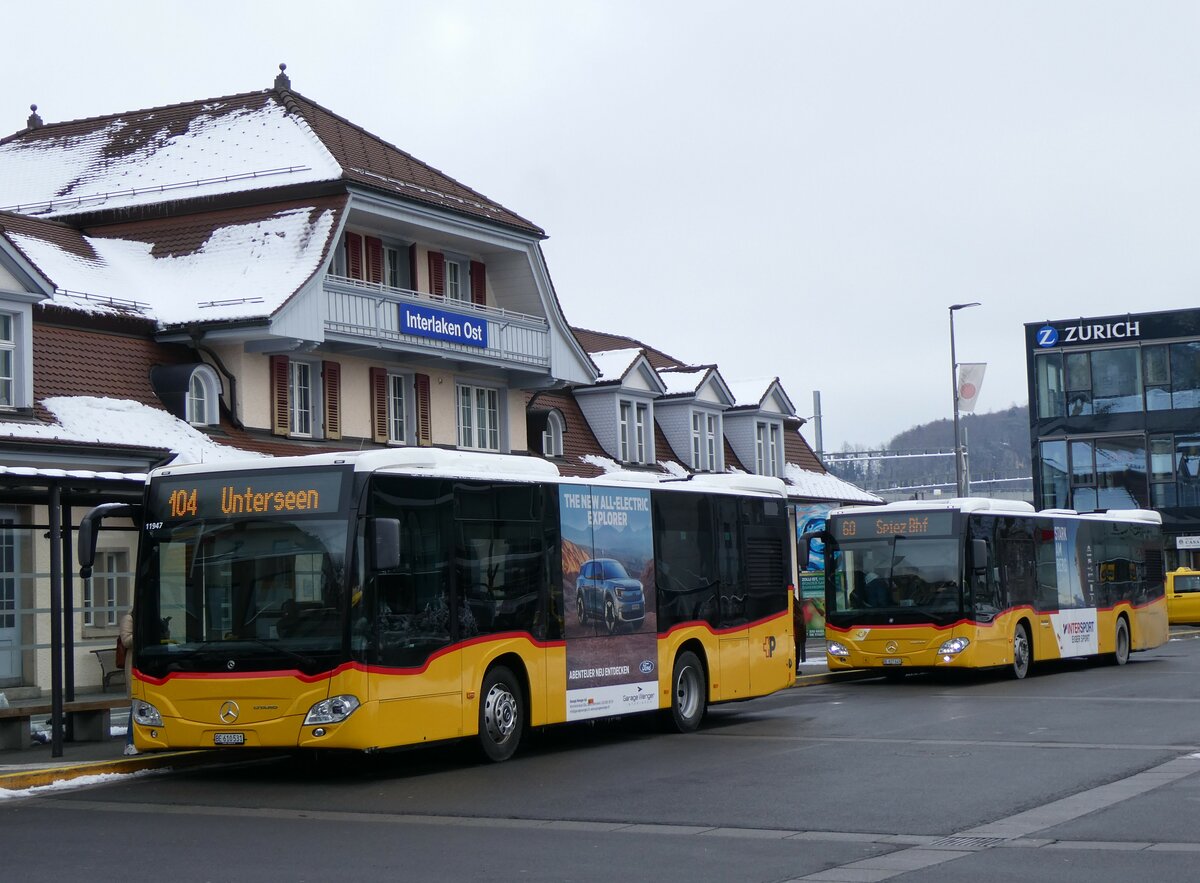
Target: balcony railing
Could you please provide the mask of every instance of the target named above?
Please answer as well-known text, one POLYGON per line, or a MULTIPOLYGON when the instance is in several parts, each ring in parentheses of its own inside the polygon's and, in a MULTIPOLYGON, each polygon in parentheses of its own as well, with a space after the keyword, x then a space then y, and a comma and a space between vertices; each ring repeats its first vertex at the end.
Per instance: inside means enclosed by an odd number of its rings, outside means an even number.
POLYGON ((550 347, 548 322, 543 318, 349 278, 330 274, 325 279, 326 308, 325 327, 327 333, 448 353, 538 368, 550 368, 550 347), (431 311, 469 320, 463 324, 478 328, 486 322, 486 332, 472 342, 450 339, 455 335, 407 332, 401 320, 407 307, 413 307, 428 318, 431 311))

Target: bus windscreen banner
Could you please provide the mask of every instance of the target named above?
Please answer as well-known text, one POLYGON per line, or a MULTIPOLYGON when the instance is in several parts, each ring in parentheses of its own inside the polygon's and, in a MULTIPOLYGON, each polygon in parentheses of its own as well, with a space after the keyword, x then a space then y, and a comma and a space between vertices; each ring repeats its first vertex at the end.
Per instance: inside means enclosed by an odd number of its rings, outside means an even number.
POLYGON ((832 524, 832 534, 837 541, 849 541, 892 537, 949 536, 954 532, 954 511, 911 511, 905 512, 834 516, 832 524))
POLYGON ((193 519, 216 520, 248 517, 291 516, 335 513, 341 510, 344 471, 297 471, 218 475, 167 477, 154 482, 148 520, 169 523, 193 519))
POLYGON ((566 720, 578 720, 657 708, 657 627, 652 523, 649 490, 563 485, 559 488, 567 671, 566 720))

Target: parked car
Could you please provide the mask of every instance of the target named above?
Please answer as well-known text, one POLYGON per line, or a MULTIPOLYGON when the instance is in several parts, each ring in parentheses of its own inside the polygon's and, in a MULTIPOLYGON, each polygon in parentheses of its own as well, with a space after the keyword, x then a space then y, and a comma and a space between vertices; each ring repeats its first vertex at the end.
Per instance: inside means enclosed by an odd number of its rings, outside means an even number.
POLYGON ((629 576, 622 563, 614 559, 603 558, 587 560, 580 569, 576 585, 576 606, 578 621, 582 625, 593 619, 602 621, 608 633, 613 634, 623 625, 629 625, 633 631, 640 627, 645 617, 645 599, 642 582, 629 576))

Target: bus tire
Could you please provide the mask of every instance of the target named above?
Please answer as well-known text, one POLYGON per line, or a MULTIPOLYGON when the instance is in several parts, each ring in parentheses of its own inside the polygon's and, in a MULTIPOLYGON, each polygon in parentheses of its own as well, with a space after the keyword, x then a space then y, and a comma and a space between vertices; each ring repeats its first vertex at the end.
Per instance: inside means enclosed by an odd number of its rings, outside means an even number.
POLYGON ((488 760, 495 762, 507 760, 515 753, 523 735, 525 719, 524 695, 519 681, 507 667, 498 665, 490 669, 484 678, 480 694, 478 739, 483 753, 488 760))
POLYGON ((678 655, 674 664, 671 682, 672 688, 670 714, 670 722, 678 733, 690 733, 698 729, 707 707, 707 687, 705 671, 698 657, 692 651, 684 651, 678 655))
POLYGON ((1012 649, 1013 655, 1010 671, 1011 676, 1015 679, 1024 679, 1028 674, 1032 661, 1032 645, 1028 625, 1023 621, 1018 623, 1014 632, 1012 649))
POLYGON ((1115 649, 1110 661, 1120 667, 1128 663, 1130 652, 1130 637, 1128 623, 1124 617, 1118 617, 1116 626, 1115 639, 1115 649))

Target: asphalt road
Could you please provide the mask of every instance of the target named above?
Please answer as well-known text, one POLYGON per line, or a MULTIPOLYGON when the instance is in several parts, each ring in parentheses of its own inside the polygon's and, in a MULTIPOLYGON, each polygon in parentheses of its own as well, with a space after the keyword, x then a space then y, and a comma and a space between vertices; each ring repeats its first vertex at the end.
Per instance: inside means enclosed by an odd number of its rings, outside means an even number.
POLYGON ((368 757, 266 759, 218 768, 123 778, 110 784, 0 801, 0 854, 11 879, 70 874, 72 879, 128 880, 131 875, 185 881, 304 880, 759 881, 924 881, 932 879, 1085 881, 1190 880, 1200 877, 1200 638, 1186 637, 1133 659, 1127 667, 1073 663, 1042 667, 1022 683, 987 674, 946 680, 916 676, 896 685, 875 679, 790 690, 765 699, 714 709, 698 734, 662 735, 651 718, 572 726, 537 734, 508 764, 483 765, 468 744, 368 757))

